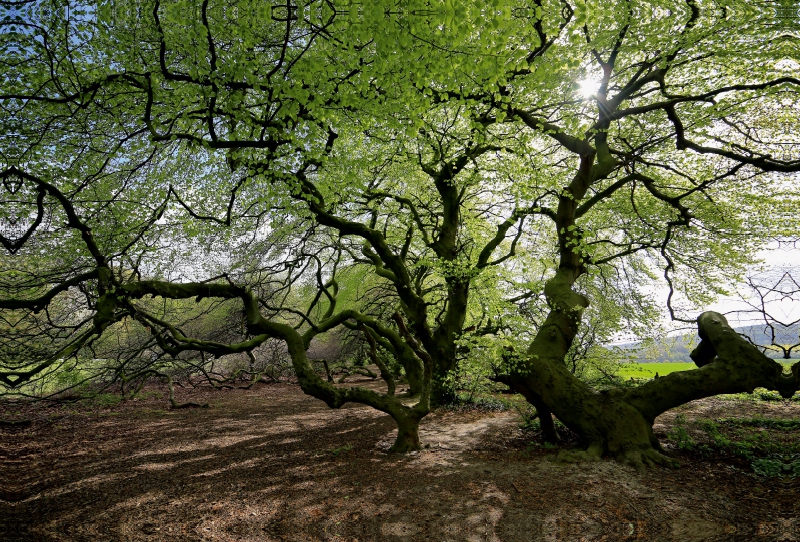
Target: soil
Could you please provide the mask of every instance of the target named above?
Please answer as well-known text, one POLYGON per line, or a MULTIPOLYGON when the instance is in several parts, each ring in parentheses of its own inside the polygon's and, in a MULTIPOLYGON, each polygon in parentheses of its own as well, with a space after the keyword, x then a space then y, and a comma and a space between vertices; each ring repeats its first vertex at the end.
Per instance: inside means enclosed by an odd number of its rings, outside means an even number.
MULTIPOLYGON (((71 405, 29 408, 0 406, 7 416, 33 417, 32 423, 0 428, 0 540, 13 541, 324 541, 383 541, 678 540, 683 541, 800 540, 800 483, 795 479, 762 478, 739 465, 717 458, 682 457, 680 469, 653 468, 642 474, 610 460, 567 465, 553 462, 557 450, 547 449, 536 434, 521 429, 517 412, 457 411, 441 410, 430 415, 422 423, 423 451, 403 456, 386 453, 392 441, 393 421, 377 411, 355 404, 333 411, 290 384, 272 384, 244 390, 179 390, 178 400, 211 403, 211 408, 168 410, 163 391, 151 389, 146 397, 108 407, 71 405)), ((710 418, 744 416, 797 417, 798 406, 712 399, 689 404, 658 419, 655 430, 663 438, 678 415, 710 418)), ((563 446, 579 444, 566 433, 563 446)))

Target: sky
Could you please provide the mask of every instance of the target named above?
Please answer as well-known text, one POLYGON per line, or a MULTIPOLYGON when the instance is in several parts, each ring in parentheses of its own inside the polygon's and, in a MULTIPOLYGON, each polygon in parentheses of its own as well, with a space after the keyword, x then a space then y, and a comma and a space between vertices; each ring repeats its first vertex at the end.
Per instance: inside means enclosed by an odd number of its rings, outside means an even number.
MULTIPOLYGON (((759 290, 764 296, 764 306, 773 317, 784 324, 788 324, 800 320, 800 249, 793 246, 788 248, 774 248, 762 250, 757 256, 764 262, 750 273, 755 284, 760 286, 759 290)), ((742 287, 739 296, 733 296, 721 299, 707 309, 723 313, 751 310, 754 308, 742 299, 747 297, 750 302, 760 306, 760 297, 753 288, 742 287)), ((753 316, 742 315, 737 318, 743 321, 753 316)), ((728 319, 736 318, 738 316, 733 314, 728 319)))
MULTIPOLYGON (((748 273, 753 283, 759 286, 758 290, 742 284, 736 294, 719 299, 715 302, 699 309, 696 315, 686 315, 690 317, 699 315, 702 311, 712 311, 722 313, 733 328, 766 324, 762 312, 754 312, 754 306, 761 306, 761 297, 756 291, 763 293, 764 306, 777 332, 783 331, 784 340, 780 342, 797 341, 797 337, 800 332, 800 248, 792 246, 787 248, 770 247, 759 252, 757 257, 763 262, 748 273), (781 323, 789 326, 784 328, 781 323)), ((668 290, 664 287, 654 294, 659 297, 664 308, 664 327, 670 331, 669 335, 696 334, 696 326, 679 322, 671 322, 666 309, 666 301, 668 290)))

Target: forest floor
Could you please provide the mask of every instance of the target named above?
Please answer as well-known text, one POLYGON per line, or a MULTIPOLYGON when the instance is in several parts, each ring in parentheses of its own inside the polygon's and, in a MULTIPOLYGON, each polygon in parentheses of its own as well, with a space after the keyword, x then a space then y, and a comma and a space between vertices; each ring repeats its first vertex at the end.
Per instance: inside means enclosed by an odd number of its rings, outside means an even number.
MULTIPOLYGON (((403 456, 385 453, 392 441, 393 423, 388 416, 357 404, 333 411, 288 383, 241 390, 196 390, 179 395, 179 400, 209 402, 211 408, 169 410, 162 393, 153 388, 141 398, 112 405, 78 404, 22 409, 0 404, 0 415, 34 417, 29 425, 0 427, 0 540, 11 541, 383 541, 678 540, 683 541, 800 540, 800 479, 759 476, 743 458, 703 446, 696 420, 763 419, 791 420, 800 417, 799 404, 713 399, 690 403, 658 419, 655 428, 660 439, 672 435, 672 450, 683 466, 677 469, 653 468, 642 474, 612 461, 564 465, 553 461, 557 451, 543 445, 536 431, 522 429, 517 411, 441 410, 426 417, 422 425, 423 451, 403 456)), ((786 451, 796 444, 798 431, 786 431, 781 438, 793 439, 786 451)), ((563 447, 576 445, 575 438, 565 433, 563 447)))

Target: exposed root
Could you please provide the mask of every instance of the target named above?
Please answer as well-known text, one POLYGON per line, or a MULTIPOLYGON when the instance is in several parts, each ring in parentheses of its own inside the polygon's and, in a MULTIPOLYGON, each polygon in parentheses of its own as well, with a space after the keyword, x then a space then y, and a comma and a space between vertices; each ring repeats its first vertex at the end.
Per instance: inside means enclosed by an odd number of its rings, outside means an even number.
POLYGON ((421 449, 419 442, 415 443, 394 441, 396 442, 389 448, 388 453, 396 453, 403 454, 411 452, 418 451, 421 449))
POLYGON ((638 472, 643 473, 647 467, 663 466, 673 468, 679 467, 679 463, 675 460, 665 456, 651 448, 642 450, 629 450, 618 457, 619 461, 635 468, 638 472))
MULTIPOLYGON (((613 457, 621 463, 634 467, 638 472, 642 473, 649 467, 661 466, 675 468, 679 466, 679 462, 660 453, 656 449, 650 448, 640 450, 628 450, 613 457)), ((596 445, 592 445, 586 450, 562 450, 555 459, 555 462, 560 463, 594 462, 600 460, 602 455, 603 450, 602 446, 596 445)))
POLYGON ((178 403, 175 397, 174 387, 171 375, 163 375, 166 379, 169 391, 169 400, 171 409, 196 408, 209 408, 209 404, 203 404, 192 402, 178 403))

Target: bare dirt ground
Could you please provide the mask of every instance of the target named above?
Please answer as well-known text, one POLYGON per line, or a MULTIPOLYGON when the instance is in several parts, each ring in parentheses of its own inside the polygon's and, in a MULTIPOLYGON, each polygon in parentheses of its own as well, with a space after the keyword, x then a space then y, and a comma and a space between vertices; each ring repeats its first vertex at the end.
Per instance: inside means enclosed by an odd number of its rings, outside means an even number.
MULTIPOLYGON (((151 397, 107 407, 63 406, 35 410, 36 420, 26 426, 0 427, 0 541, 273 541, 381 541, 678 540, 683 541, 800 540, 800 484, 794 479, 764 479, 724 461, 683 458, 681 469, 654 468, 642 474, 611 461, 563 466, 552 461, 556 452, 542 448, 534 434, 520 430, 516 412, 437 412, 424 419, 421 437, 429 449, 405 457, 385 453, 392 440, 393 423, 389 417, 365 407, 351 406, 335 411, 289 384, 260 385, 250 390, 193 392, 178 399, 211 402, 211 409, 168 410, 164 398, 151 397)), ((679 410, 687 417, 737 416, 741 412, 796 419, 799 407, 765 403, 740 403, 716 399, 693 403, 679 410)), ((676 417, 674 412, 657 420, 656 431, 665 435, 676 417)))

